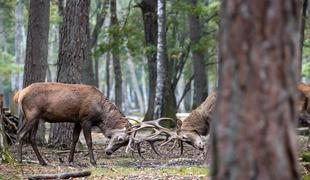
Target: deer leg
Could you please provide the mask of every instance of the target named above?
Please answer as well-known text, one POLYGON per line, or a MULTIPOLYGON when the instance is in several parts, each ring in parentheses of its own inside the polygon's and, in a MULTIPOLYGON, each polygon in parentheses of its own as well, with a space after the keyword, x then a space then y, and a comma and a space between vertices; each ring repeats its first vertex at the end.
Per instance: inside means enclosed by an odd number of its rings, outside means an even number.
POLYGON ((82 124, 76 123, 74 127, 73 134, 73 140, 70 151, 69 157, 68 159, 69 163, 73 162, 74 157, 74 153, 76 145, 79 139, 79 137, 81 130, 81 125, 82 124))
POLYGON ((18 141, 17 152, 18 156, 17 158, 17 162, 22 163, 22 148, 24 141, 24 139, 28 136, 26 136, 31 129, 33 125, 33 122, 32 124, 28 124, 24 123, 25 124, 22 124, 17 133, 17 143, 18 141))
POLYGON ((90 159, 90 163, 95 166, 96 166, 96 162, 94 158, 92 146, 91 128, 91 123, 87 122, 86 122, 82 124, 82 127, 83 131, 87 146, 88 146, 88 148, 90 159))
POLYGON ((33 149, 38 159, 40 164, 43 165, 47 165, 47 164, 42 157, 39 152, 38 147, 37 149, 36 139, 36 135, 39 123, 39 121, 36 121, 36 125, 35 123, 34 125, 30 132, 30 142, 33 149))
POLYGON ((184 151, 183 141, 180 141, 179 144, 181 150, 180 151, 180 156, 182 156, 184 151))

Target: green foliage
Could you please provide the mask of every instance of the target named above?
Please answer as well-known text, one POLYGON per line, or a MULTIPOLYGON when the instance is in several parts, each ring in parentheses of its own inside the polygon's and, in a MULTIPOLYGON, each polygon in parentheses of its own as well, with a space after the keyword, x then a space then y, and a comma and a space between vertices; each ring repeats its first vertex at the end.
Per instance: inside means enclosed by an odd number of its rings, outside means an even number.
POLYGON ((5 80, 9 79, 11 74, 14 72, 20 72, 22 69, 23 68, 19 65, 15 64, 13 59, 13 55, 6 52, 4 52, 0 50, 0 78, 1 80, 5 80))
POLYGON ((55 3, 51 3, 50 9, 50 13, 49 20, 51 25, 59 24, 62 20, 62 17, 59 16, 58 6, 59 5, 55 3))
POLYGON ((300 151, 300 157, 301 157, 303 162, 310 162, 310 151, 304 150, 302 151, 300 151))

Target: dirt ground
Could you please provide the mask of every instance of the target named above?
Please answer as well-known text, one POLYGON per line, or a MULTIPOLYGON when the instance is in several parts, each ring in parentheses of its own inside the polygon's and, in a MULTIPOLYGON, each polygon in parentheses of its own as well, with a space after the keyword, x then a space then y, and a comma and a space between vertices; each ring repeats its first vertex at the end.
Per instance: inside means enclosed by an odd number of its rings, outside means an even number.
MULTIPOLYGON (((204 152, 195 149, 189 146, 185 146, 184 154, 180 157, 180 149, 176 148, 172 152, 168 152, 173 143, 165 146, 156 146, 158 150, 162 155, 160 156, 156 155, 147 144, 143 144, 143 155, 145 159, 140 158, 137 153, 131 154, 125 154, 125 147, 120 149, 110 156, 108 156, 103 152, 107 144, 107 139, 101 134, 93 132, 94 149, 95 157, 97 161, 97 167, 90 166, 88 153, 83 136, 80 137, 81 145, 76 150, 74 163, 70 164, 67 161, 70 150, 57 150, 44 147, 39 148, 41 154, 47 162, 49 166, 43 166, 39 165, 36 157, 30 145, 25 145, 23 149, 23 164, 16 163, 11 165, 5 164, 0 164, 0 179, 27 179, 30 175, 39 174, 48 174, 68 172, 78 172, 86 170, 91 171, 91 176, 79 179, 124 179, 137 180, 141 179, 145 180, 162 179, 180 179, 184 180, 195 179, 207 179, 208 173, 208 160, 205 159, 204 152)), ((300 171, 304 179, 310 179, 309 171, 310 169, 310 151, 306 148, 307 136, 299 136, 299 151, 300 171)), ((16 146, 11 146, 10 149, 16 159, 16 146)))
MULTIPOLYGON (((16 163, 12 165, 0 164, 0 179, 24 179, 34 174, 49 174, 67 172, 73 172, 87 170, 91 170, 91 176, 82 179, 141 179, 145 180, 150 179, 207 179, 208 170, 207 166, 207 162, 204 157, 204 152, 200 151, 186 145, 184 149, 184 154, 180 157, 180 149, 176 148, 172 152, 168 152, 173 143, 163 146, 156 146, 158 150, 162 155, 160 156, 156 155, 151 149, 148 144, 143 144, 143 155, 145 159, 140 158, 137 153, 131 154, 125 154, 125 147, 120 149, 110 156, 107 156, 104 152, 107 142, 103 135, 96 133, 92 133, 93 136, 95 157, 97 161, 97 167, 90 166, 88 153, 83 136, 81 136, 80 140, 83 144, 76 151, 74 159, 74 163, 70 164, 67 161, 69 153, 69 150, 57 150, 44 147, 39 147, 40 153, 47 162, 49 166, 43 166, 39 165, 36 157, 30 145, 25 145, 23 148, 23 163, 21 164, 16 163)), ((16 146, 11 146, 10 149, 16 159, 16 146)))

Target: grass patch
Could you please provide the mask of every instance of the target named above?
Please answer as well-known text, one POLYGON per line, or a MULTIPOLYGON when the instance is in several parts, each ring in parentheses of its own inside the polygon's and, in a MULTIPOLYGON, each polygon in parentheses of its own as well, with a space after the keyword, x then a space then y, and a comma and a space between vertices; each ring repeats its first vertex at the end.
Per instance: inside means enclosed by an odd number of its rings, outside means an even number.
POLYGON ((110 178, 123 176, 124 177, 131 175, 131 176, 138 175, 146 175, 150 176, 155 175, 153 176, 160 175, 194 175, 192 174, 199 175, 206 175, 208 174, 208 170, 207 168, 199 167, 187 167, 183 166, 171 167, 172 166, 167 167, 149 168, 150 167, 143 168, 129 167, 113 166, 113 168, 91 168, 92 176, 97 177, 112 177, 110 178))

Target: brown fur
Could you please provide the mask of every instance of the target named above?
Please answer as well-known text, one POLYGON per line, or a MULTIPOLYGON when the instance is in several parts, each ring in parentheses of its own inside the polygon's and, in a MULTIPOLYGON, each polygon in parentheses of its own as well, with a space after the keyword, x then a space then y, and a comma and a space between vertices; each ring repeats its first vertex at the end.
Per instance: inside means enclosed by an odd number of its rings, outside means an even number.
MULTIPOLYGON (((36 149, 35 139, 35 135, 37 130, 37 126, 40 119, 51 123, 58 122, 70 122, 75 123, 76 129, 72 138, 77 140, 82 128, 90 152, 91 162, 93 164, 97 163, 93 160, 91 136, 90 134, 91 126, 95 125, 99 127, 106 136, 113 139, 113 143, 110 139, 110 147, 115 151, 118 147, 114 147, 114 141, 120 143, 119 138, 126 140, 124 136, 126 130, 129 126, 129 122, 117 107, 112 103, 96 88, 91 86, 78 84, 48 83, 35 83, 20 91, 14 96, 14 100, 17 101, 24 115, 25 119, 23 125, 18 132, 19 140, 23 139, 24 135, 30 132, 32 146, 35 146, 33 149, 36 153, 41 164, 45 164, 44 160, 41 157, 36 149)), ((71 151, 69 161, 72 161, 76 142, 74 142, 71 151)), ((21 147, 19 147, 19 152, 21 155, 21 147)))
POLYGON ((209 95, 203 103, 194 110, 191 113, 182 123, 181 130, 188 131, 196 131, 201 135, 207 135, 209 131, 210 124, 211 118, 211 114, 215 106, 217 95, 217 94, 215 90, 211 92, 210 93, 209 95))
POLYGON ((35 83, 19 91, 14 97, 15 102, 17 98, 18 103, 25 113, 26 120, 31 120, 36 117, 39 117, 49 122, 72 122, 83 121, 87 117, 91 118, 92 115, 95 119, 99 118, 99 114, 104 117, 106 128, 119 129, 123 128, 129 123, 125 117, 114 104, 109 101, 97 88, 90 86, 78 84, 49 83, 35 83))

